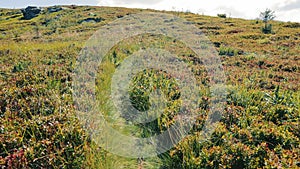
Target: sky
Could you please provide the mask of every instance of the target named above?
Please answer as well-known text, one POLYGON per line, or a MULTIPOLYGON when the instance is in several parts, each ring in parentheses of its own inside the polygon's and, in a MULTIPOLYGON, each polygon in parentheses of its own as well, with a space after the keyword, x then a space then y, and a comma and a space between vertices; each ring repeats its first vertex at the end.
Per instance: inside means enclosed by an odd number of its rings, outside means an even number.
POLYGON ((259 17, 259 13, 263 11, 268 8, 274 11, 276 16, 275 20, 288 21, 300 22, 300 0, 208 0, 210 1, 204 0, 63 0, 65 1, 57 0, 2 0, 0 3, 0 8, 23 8, 30 5, 39 6, 47 6, 68 4, 69 5, 73 4, 78 5, 88 5, 111 6, 123 7, 136 8, 147 8, 163 10, 188 11, 201 14, 215 16, 218 14, 225 13, 228 17, 251 19, 255 19, 259 17))

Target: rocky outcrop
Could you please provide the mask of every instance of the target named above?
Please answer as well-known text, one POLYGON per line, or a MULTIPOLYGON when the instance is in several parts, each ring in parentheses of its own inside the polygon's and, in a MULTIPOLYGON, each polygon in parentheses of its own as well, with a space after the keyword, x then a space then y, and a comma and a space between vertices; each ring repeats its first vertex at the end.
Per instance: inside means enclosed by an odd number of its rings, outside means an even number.
POLYGON ((63 8, 58 6, 55 6, 47 8, 47 11, 50 13, 58 12, 62 10, 63 10, 63 8))
POLYGON ((29 20, 33 18, 38 16, 38 15, 41 11, 41 9, 37 7, 32 6, 28 6, 27 8, 21 10, 23 14, 23 19, 29 20))
POLYGON ((78 23, 82 24, 83 23, 96 23, 100 22, 104 20, 103 18, 88 18, 84 19, 78 22, 78 23))

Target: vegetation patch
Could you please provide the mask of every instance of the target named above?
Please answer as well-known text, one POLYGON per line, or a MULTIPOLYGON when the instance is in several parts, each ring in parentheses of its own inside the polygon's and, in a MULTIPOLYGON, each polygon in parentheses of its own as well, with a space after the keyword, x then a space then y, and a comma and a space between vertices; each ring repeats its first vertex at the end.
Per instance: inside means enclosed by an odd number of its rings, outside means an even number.
MULTIPOLYGON (((205 34, 219 53, 223 68, 226 75, 227 95, 225 109, 220 112, 222 116, 210 138, 205 139, 200 135, 210 109, 210 104, 215 98, 211 95, 209 85, 211 81, 203 61, 197 57, 191 49, 177 39, 160 35, 144 34, 122 40, 111 49, 103 60, 95 77, 97 99, 106 103, 110 100, 111 76, 122 63, 124 59, 135 52, 145 48, 155 48, 164 49, 177 56, 179 60, 188 65, 189 69, 195 77, 198 86, 196 90, 200 96, 196 103, 198 117, 189 134, 170 150, 153 158, 142 158, 136 159, 121 157, 106 151, 95 143, 76 117, 76 109, 72 94, 72 76, 78 55, 87 40, 101 27, 114 20, 137 12, 154 10, 101 7, 75 6, 61 6, 62 10, 51 12, 42 11, 36 16, 27 20, 22 19, 21 9, 0 9, 0 168, 98 168, 102 169, 119 168, 145 168, 184 169, 213 168, 299 168, 300 146, 300 99, 299 36, 300 28, 298 23, 286 23, 274 21, 270 18, 265 22, 232 18, 222 18, 178 12, 165 12, 186 19, 188 24, 193 24, 205 34), (261 26, 272 24, 272 33, 262 32, 261 26), (87 19, 93 23, 80 24, 87 19)), ((129 114, 123 114, 123 117, 112 118, 109 104, 102 104, 101 110, 107 119, 112 121, 117 130, 126 134, 142 137, 158 134, 172 126, 176 120, 178 109, 183 105, 177 80, 166 72, 157 70, 145 69, 131 78, 129 90, 131 105, 144 112, 151 107, 153 92, 158 90, 165 95, 167 105, 158 119, 146 124, 128 125, 124 119, 129 114)))

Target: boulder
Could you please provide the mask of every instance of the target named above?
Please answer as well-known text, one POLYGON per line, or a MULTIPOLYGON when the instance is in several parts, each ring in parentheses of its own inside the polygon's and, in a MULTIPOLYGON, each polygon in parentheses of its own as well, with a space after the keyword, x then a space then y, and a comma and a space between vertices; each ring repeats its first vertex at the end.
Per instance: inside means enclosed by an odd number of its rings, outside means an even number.
POLYGON ((33 18, 38 16, 38 15, 41 11, 41 9, 37 7, 33 6, 30 6, 26 7, 27 8, 21 10, 23 14, 23 18, 27 20, 29 20, 33 18))
POLYGON ((47 10, 50 14, 51 13, 57 12, 63 10, 63 8, 58 6, 55 6, 47 8, 47 10))
POLYGON ((88 18, 84 19, 78 22, 81 24, 84 23, 96 23, 100 22, 104 20, 103 18, 88 18))

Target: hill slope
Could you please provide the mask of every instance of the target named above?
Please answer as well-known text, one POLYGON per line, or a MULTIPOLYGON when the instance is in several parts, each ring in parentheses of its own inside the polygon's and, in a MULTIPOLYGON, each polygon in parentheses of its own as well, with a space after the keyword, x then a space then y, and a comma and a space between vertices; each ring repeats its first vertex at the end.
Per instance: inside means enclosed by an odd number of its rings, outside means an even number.
MULTIPOLYGON (((136 159, 122 158, 111 154, 98 147, 90 139, 86 131, 80 126, 76 117, 72 94, 72 73, 78 54, 90 36, 102 26, 127 15, 149 10, 82 6, 63 6, 62 10, 55 12, 51 12, 45 8, 38 16, 28 20, 22 19, 23 15, 19 9, 0 9, 0 126, 0 166, 7 168, 86 168, 136 168, 140 167, 149 168, 288 168, 300 168, 300 130, 299 126, 300 118, 300 54, 300 23, 272 22, 274 34, 262 34, 261 29, 263 24, 261 21, 226 18, 210 17, 188 13, 168 12, 187 20, 203 31, 214 45, 219 53, 226 75, 228 87, 227 104, 220 122, 211 139, 200 142, 198 135, 204 119, 200 118, 189 135, 173 149, 159 157, 137 162, 136 159)), ((138 46, 136 42, 139 36, 126 43, 121 43, 116 46, 108 57, 114 52, 116 56, 123 57, 145 46, 138 46)), ((143 35, 140 39, 144 42, 150 43, 156 40, 165 41, 165 48, 171 43, 166 39, 149 35, 143 35)), ((210 96, 203 94, 202 100, 199 104, 199 109, 204 112, 208 111, 205 105, 210 96)), ((173 52, 182 57, 188 56, 188 51, 183 51, 179 48, 175 48, 173 52)), ((192 66, 197 70, 201 70, 201 64, 192 61, 192 66)), ((195 71, 195 75, 200 79, 204 78, 195 71)), ((198 92, 205 93, 206 89, 202 88, 198 92)), ((117 65, 112 64, 113 71, 117 65)))

